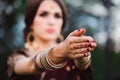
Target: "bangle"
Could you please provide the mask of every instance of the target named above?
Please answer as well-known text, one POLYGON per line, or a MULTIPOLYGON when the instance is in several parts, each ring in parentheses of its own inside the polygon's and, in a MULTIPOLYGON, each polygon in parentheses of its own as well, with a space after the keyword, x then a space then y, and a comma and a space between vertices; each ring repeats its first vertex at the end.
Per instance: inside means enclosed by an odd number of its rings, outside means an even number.
POLYGON ((46 55, 48 51, 47 49, 45 52, 44 50, 41 54, 40 52, 40 58, 39 59, 42 66, 45 70, 54 70, 54 68, 53 68, 47 63, 46 59, 46 55))
POLYGON ((39 72, 43 72, 44 70, 44 69, 39 67, 36 61, 36 59, 38 55, 38 52, 34 57, 34 63, 35 69, 39 72))
POLYGON ((51 48, 44 50, 46 51, 41 51, 41 52, 36 54, 34 57, 34 65, 36 70, 40 72, 42 72, 46 70, 53 70, 64 67, 66 65, 67 61, 63 64, 59 64, 57 65, 55 64, 50 60, 48 55, 53 48, 52 46, 51 48), (36 60, 36 59, 39 54, 39 62, 41 63, 37 63, 36 60), (41 66, 38 65, 41 64, 41 66))
POLYGON ((51 48, 50 48, 46 50, 41 53, 40 54, 40 59, 41 65, 45 68, 43 69, 49 70, 53 70, 64 67, 66 63, 66 62, 63 64, 61 64, 57 65, 52 62, 49 58, 48 55, 53 48, 52 46, 51 48))
POLYGON ((64 62, 66 63, 59 64, 57 65, 53 63, 50 59, 48 55, 50 53, 47 53, 46 56, 46 60, 49 65, 53 68, 55 69, 60 68, 62 68, 66 65, 67 61, 64 62))

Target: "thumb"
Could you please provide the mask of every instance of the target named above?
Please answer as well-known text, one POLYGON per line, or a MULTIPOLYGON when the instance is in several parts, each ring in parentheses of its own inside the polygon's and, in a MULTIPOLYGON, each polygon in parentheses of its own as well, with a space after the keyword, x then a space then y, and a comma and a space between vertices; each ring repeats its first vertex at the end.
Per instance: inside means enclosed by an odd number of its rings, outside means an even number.
POLYGON ((85 28, 81 28, 81 29, 73 31, 74 32, 71 32, 69 36, 81 36, 85 34, 86 33, 86 29, 85 28))

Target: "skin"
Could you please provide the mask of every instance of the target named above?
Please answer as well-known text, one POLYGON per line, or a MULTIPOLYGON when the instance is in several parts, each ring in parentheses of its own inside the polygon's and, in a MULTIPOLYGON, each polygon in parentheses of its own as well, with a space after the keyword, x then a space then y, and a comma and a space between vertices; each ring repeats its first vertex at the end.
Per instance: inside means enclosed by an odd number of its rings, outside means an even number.
POLYGON ((37 37, 46 41, 56 40, 56 39, 58 36, 60 34, 63 22, 62 17, 63 19, 62 14, 62 12, 58 4, 57 4, 53 1, 49 1, 47 0, 43 2, 39 7, 33 22, 33 29, 34 33, 37 37))
MULTIPOLYGON (((59 35, 60 35, 62 26, 63 25, 63 21, 62 17, 63 18, 61 9, 57 3, 52 0, 48 1, 48 0, 44 1, 43 1, 39 7, 37 12, 33 21, 32 30, 33 28, 33 33, 35 38, 34 42, 35 42, 40 45, 44 46, 45 44, 49 46, 49 45, 54 44, 56 44, 56 40, 59 35)), ((46 45, 45 47, 47 47, 46 45)))
MULTIPOLYGON (((46 49, 51 46, 55 45, 55 46, 51 51, 49 54, 49 57, 53 63, 58 64, 62 64, 69 58, 79 61, 80 58, 85 59, 88 57, 90 52, 94 50, 96 46, 97 46, 92 37, 88 36, 83 36, 86 31, 85 29, 76 30, 70 33, 66 39, 62 42, 59 44, 57 44, 55 40, 56 40, 58 36, 61 32, 62 24, 63 24, 62 13, 61 9, 57 3, 52 0, 46 0, 42 2, 38 9, 33 21, 33 25, 32 23, 31 27, 33 30, 33 32, 35 39, 32 44, 29 48, 33 48, 36 52, 39 52, 46 49), (37 47, 34 47, 34 44, 37 44, 37 47)), ((26 57, 22 55, 19 56, 19 60, 16 61, 14 69, 14 72, 18 74, 29 74, 36 73, 36 71, 34 65, 34 53, 32 56, 28 57, 26 57)), ((41 66, 40 62, 39 61, 39 54, 36 59, 36 62, 40 64, 38 65, 41 66)))

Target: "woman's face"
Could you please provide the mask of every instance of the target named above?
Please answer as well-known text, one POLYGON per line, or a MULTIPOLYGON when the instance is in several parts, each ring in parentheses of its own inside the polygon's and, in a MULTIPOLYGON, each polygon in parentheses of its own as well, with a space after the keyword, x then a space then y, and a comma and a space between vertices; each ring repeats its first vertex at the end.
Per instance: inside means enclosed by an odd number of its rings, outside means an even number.
POLYGON ((62 11, 59 5, 53 0, 46 0, 42 2, 39 7, 33 21, 32 28, 35 36, 38 38, 45 40, 56 40, 56 38, 60 35, 62 26, 63 24, 63 16, 62 11))

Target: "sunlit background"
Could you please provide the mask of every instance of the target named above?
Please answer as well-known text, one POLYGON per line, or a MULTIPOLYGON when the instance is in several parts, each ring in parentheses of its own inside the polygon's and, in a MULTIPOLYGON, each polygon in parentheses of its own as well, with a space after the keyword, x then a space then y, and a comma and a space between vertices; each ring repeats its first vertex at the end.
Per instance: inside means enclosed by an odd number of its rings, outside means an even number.
MULTIPOLYGON (((92 53, 92 60, 93 68, 94 80, 120 80, 120 0, 64 0, 65 3, 67 7, 68 16, 67 17, 67 24, 65 30, 62 32, 65 38, 71 31, 72 31, 83 27, 87 29, 87 31, 86 35, 89 35, 94 37, 96 43, 97 41, 98 47, 92 53)), ((8 80, 8 78, 6 74, 6 69, 5 65, 6 61, 5 61, 7 57, 13 50, 17 48, 24 47, 24 41, 22 32, 25 25, 24 22, 24 12, 25 8, 26 0, 0 0, 0 80, 8 80)))

